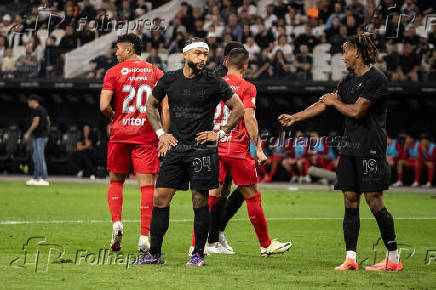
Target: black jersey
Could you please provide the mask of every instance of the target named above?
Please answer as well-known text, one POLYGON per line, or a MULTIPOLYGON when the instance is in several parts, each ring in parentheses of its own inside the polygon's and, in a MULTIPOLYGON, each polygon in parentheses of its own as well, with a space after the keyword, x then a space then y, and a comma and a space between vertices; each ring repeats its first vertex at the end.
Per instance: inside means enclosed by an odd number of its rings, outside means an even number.
MULTIPOLYGON (((152 94, 157 100, 162 101, 167 94, 168 96, 170 114, 170 126, 169 133, 174 135, 177 140, 179 145, 188 145, 187 148, 197 144, 195 140, 197 134, 203 131, 213 131, 214 110, 220 101, 226 102, 232 97, 233 91, 223 79, 217 78, 213 72, 205 70, 198 76, 192 79, 186 78, 183 74, 183 69, 180 70, 168 72, 159 80, 154 89, 152 94)), ((178 145, 179 149, 184 147, 178 145)))
POLYGON ((223 77, 227 75, 227 71, 228 71, 224 64, 217 64, 213 69, 214 74, 218 77, 223 77))
POLYGON ((37 117, 39 117, 39 122, 37 127, 33 130, 32 134, 34 138, 38 138, 47 137, 49 134, 48 120, 47 119, 48 115, 47 110, 42 106, 40 105, 36 108, 31 110, 31 116, 32 118, 37 117))
POLYGON ((340 154, 344 155, 369 157, 373 156, 382 157, 386 156, 387 136, 386 128, 387 108, 387 79, 385 75, 374 67, 361 76, 357 76, 352 72, 343 80, 339 84, 337 89, 343 103, 348 104, 354 104, 360 96, 367 99, 371 102, 370 107, 364 116, 360 119, 345 117, 345 127, 344 138, 340 146, 340 154))

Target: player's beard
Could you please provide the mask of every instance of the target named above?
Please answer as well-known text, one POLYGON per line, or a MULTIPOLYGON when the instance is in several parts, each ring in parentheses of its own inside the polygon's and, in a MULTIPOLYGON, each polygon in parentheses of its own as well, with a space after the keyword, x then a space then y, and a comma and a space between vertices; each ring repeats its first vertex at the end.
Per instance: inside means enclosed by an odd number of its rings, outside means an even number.
POLYGON ((197 64, 190 60, 189 59, 187 63, 188 65, 192 70, 195 75, 197 75, 203 71, 204 67, 204 66, 200 69, 197 64))

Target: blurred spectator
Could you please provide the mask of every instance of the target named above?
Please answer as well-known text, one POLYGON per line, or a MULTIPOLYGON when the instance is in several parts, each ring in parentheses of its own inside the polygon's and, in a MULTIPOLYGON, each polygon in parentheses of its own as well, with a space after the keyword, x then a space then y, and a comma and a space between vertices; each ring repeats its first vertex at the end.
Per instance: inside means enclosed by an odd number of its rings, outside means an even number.
POLYGON ((60 50, 58 46, 56 44, 56 39, 53 35, 48 38, 48 43, 45 50, 44 59, 44 66, 47 77, 53 77, 59 74, 60 67, 59 65, 60 59, 59 61, 60 50))
POLYGON ((243 28, 243 33, 241 41, 243 43, 247 43, 247 38, 253 36, 253 33, 252 33, 249 25, 244 25, 243 28))
POLYGON ((339 34, 335 34, 331 36, 328 40, 328 41, 331 45, 330 52, 330 54, 333 54, 342 53, 342 45, 346 40, 348 33, 348 31, 347 26, 343 25, 339 27, 339 34))
POLYGON ((202 19, 200 18, 198 19, 196 19, 194 23, 195 29, 194 27, 193 35, 196 37, 202 38, 206 38, 207 34, 207 33, 204 29, 204 23, 202 19))
POLYGON ((319 39, 313 35, 312 31, 312 27, 308 25, 306 25, 305 29, 305 33, 298 36, 295 40, 295 49, 294 54, 300 53, 299 49, 302 44, 306 44, 309 50, 309 54, 313 52, 313 48, 318 44, 319 44, 319 39))
POLYGON ((69 25, 66 27, 65 34, 64 38, 63 36, 60 42, 59 47, 61 49, 62 53, 66 53, 70 51, 78 46, 77 36, 72 26, 70 25, 69 25))
POLYGON ((161 31, 159 30, 155 30, 157 31, 152 31, 152 36, 151 38, 147 40, 146 49, 148 51, 150 51, 152 48, 157 49, 159 50, 164 48, 165 44, 165 38, 161 35, 161 31))
POLYGON ((353 35, 357 34, 357 31, 358 27, 357 22, 354 16, 352 15, 348 15, 350 16, 346 16, 342 21, 342 23, 346 25, 348 30, 349 35, 353 35))
POLYGON ((113 48, 109 48, 106 52, 107 53, 98 56, 90 61, 91 67, 91 71, 88 75, 88 78, 99 78, 97 79, 103 78, 105 74, 111 67, 115 65, 117 61, 115 60, 114 55, 114 50, 113 48))
POLYGON ((0 34, 5 35, 7 35, 8 32, 12 26, 12 17, 8 14, 4 14, 2 18, 2 22, 0 24, 0 34))
POLYGON ((257 69, 251 76, 251 78, 256 79, 261 79, 274 76, 273 75, 273 71, 272 62, 268 55, 268 51, 267 49, 263 49, 261 55, 255 62, 257 69))
POLYGON ((296 67, 296 78, 300 80, 308 80, 312 79, 312 77, 311 70, 313 61, 312 57, 308 54, 308 46, 304 44, 300 45, 300 53, 296 55, 293 65, 296 67))
POLYGON ((240 14, 243 9, 244 11, 244 8, 252 21, 253 21, 257 14, 257 7, 254 5, 253 5, 251 0, 243 0, 243 4, 238 9, 238 14, 240 14))
POLYGON ((13 58, 13 53, 12 49, 8 48, 4 53, 2 63, 2 68, 3 78, 12 78, 15 76, 16 66, 16 61, 14 57, 13 58))
POLYGON ((96 35, 94 30, 91 31, 88 23, 86 23, 86 24, 78 34, 78 37, 80 41, 80 46, 81 46, 94 40, 95 40, 96 35))
POLYGON ((60 28, 65 29, 66 29, 67 26, 70 26, 77 27, 77 18, 76 16, 72 5, 66 5, 65 8, 63 22, 62 20, 59 24, 60 28))
POLYGON ((35 77, 38 75, 38 64, 37 60, 36 53, 33 52, 32 45, 31 43, 30 43, 26 45, 25 50, 25 54, 20 56, 17 60, 16 62, 17 70, 20 74, 20 76, 26 78, 26 77, 30 78, 35 77))
POLYGON ((25 43, 27 43, 29 39, 27 34, 25 33, 25 29, 24 22, 21 16, 17 14, 16 19, 16 20, 12 25, 9 31, 8 32, 8 47, 12 48, 25 45, 25 43))
POLYGON ((244 48, 249 52, 249 59, 252 60, 256 57, 256 55, 260 53, 261 51, 260 47, 257 45, 254 39, 255 38, 251 36, 247 38, 247 42, 244 44, 244 48))
POLYGON ((285 15, 288 13, 289 9, 289 7, 287 3, 283 3, 285 2, 282 0, 276 0, 276 4, 273 7, 273 12, 277 17, 279 19, 284 19, 285 15))
POLYGON ((284 55, 286 60, 290 60, 293 48, 292 47, 287 41, 287 39, 286 35, 283 35, 283 34, 278 37, 278 41, 276 45, 272 51, 272 54, 275 55, 278 50, 280 50, 282 51, 284 55))
POLYGON ((420 11, 421 11, 423 15, 427 15, 436 12, 436 2, 432 0, 420 0, 422 1, 418 1, 418 7, 420 11))
POLYGON ((7 40, 5 36, 1 35, 0 36, 0 65, 1 67, 1 62, 4 54, 7 48, 7 40))
POLYGON ((408 80, 416 82, 418 81, 418 72, 420 63, 417 55, 413 53, 413 46, 409 43, 405 43, 403 47, 403 53, 400 57, 399 63, 401 68, 400 79, 401 80, 403 81, 408 80))
POLYGON ((182 25, 186 27, 187 32, 192 32, 194 25, 194 20, 192 16, 192 8, 188 3, 184 2, 182 2, 181 5, 181 15, 180 13, 182 25))
POLYGON ((419 9, 417 5, 416 5, 414 0, 405 0, 404 3, 401 8, 401 12, 405 15, 409 16, 419 14, 419 9))
POLYGON ((332 22, 330 28, 325 30, 325 39, 329 42, 331 43, 330 39, 334 36, 339 35, 339 28, 341 25, 341 21, 340 23, 339 17, 334 17, 332 20, 332 22))
POLYGON ((73 162, 77 171, 76 176, 80 178, 83 177, 90 177, 91 179, 95 179, 95 171, 93 163, 94 163, 94 153, 93 151, 95 146, 96 140, 95 135, 93 134, 89 125, 84 125, 82 133, 77 141, 76 150, 72 159, 73 162))
POLYGON ((266 14, 264 18, 264 23, 267 29, 270 29, 273 25, 277 23, 278 18, 274 13, 274 5, 272 4, 268 4, 266 8, 266 14))
POLYGON ((436 47, 436 25, 432 25, 432 29, 431 32, 428 33, 428 42, 432 44, 433 44, 434 47, 436 47))
POLYGON ((270 29, 267 29, 264 23, 262 22, 257 25, 257 29, 258 31, 256 35, 255 36, 255 40, 258 45, 261 49, 266 49, 271 50, 273 47, 275 39, 270 29))
POLYGON ((156 49, 152 48, 154 49, 151 49, 150 53, 146 60, 148 62, 152 64, 162 70, 164 70, 163 62, 161 58, 159 56, 156 49))
POLYGON ((224 29, 225 34, 224 35, 227 33, 229 33, 232 35, 232 39, 235 41, 239 41, 239 43, 242 39, 243 31, 242 27, 238 24, 238 19, 237 15, 233 14, 232 14, 229 16, 228 23, 225 30, 224 29))
POLYGON ((327 30, 331 27, 333 19, 336 17, 338 17, 340 21, 345 18, 345 14, 343 12, 342 5, 340 2, 336 2, 334 5, 334 12, 330 14, 330 15, 326 22, 325 29, 327 30))
POLYGON ((170 44, 176 39, 177 33, 181 32, 179 33, 185 34, 186 32, 186 27, 182 25, 181 20, 181 18, 176 16, 172 21, 170 26, 168 28, 165 33, 165 37, 167 41, 168 44, 170 44))
POLYGON ((222 22, 221 13, 220 15, 220 10, 219 6, 216 5, 212 7, 212 13, 206 14, 205 19, 205 29, 207 29, 212 25, 213 25, 217 22, 222 22))
POLYGON ((185 43, 184 34, 181 32, 177 32, 175 38, 169 45, 168 49, 170 54, 175 53, 181 53, 185 43))
POLYGON ((303 24, 304 20, 304 19, 303 15, 300 14, 296 12, 297 11, 293 8, 290 8, 284 18, 285 18, 285 21, 286 25, 297 26, 303 24))
POLYGON ((227 25, 227 21, 229 20, 229 16, 232 14, 237 14, 237 11, 233 5, 231 0, 223 0, 220 14, 221 14, 221 17, 226 25, 227 25))
POLYGON ((289 75, 290 73, 290 62, 286 59, 284 54, 282 50, 278 49, 274 55, 272 64, 273 74, 274 77, 285 77, 289 75))
POLYGON ((82 5, 83 3, 83 7, 80 13, 80 18, 84 18, 88 20, 89 21, 95 19, 97 13, 94 7, 90 2, 90 0, 83 0, 82 5))
POLYGON ((387 67, 387 73, 390 80, 394 81, 398 81, 402 79, 401 76, 402 74, 400 66, 400 55, 398 52, 398 44, 394 43, 393 42, 390 49, 390 53, 385 56, 385 59, 387 67))
POLYGON ((432 80, 436 80, 436 51, 432 51, 432 55, 430 59, 429 60, 429 79, 432 80))
POLYGON ((121 20, 133 20, 135 15, 134 16, 134 11, 131 7, 130 2, 129 0, 123 0, 120 8, 118 11, 118 19, 121 20))

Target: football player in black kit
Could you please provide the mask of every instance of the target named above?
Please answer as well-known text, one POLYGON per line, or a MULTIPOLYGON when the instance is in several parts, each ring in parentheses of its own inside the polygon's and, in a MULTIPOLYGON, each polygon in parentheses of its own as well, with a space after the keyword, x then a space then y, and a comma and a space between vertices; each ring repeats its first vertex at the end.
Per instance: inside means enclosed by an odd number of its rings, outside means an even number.
POLYGON ((386 127, 387 105, 387 77, 371 65, 376 63, 378 53, 371 35, 363 33, 350 37, 343 45, 343 59, 350 73, 339 83, 335 92, 323 95, 318 101, 305 110, 292 115, 283 114, 279 116, 279 121, 282 125, 287 127, 297 122, 314 117, 325 111, 328 106, 334 107, 345 116, 345 130, 340 149, 340 157, 337 172, 337 182, 334 189, 342 190, 344 196, 345 212, 343 223, 344 238, 346 246, 346 259, 344 263, 334 269, 336 270, 357 270, 356 251, 360 225, 359 208, 361 194, 364 193, 365 199, 378 224, 383 241, 387 249, 387 254, 385 259, 379 263, 365 268, 366 270, 381 271, 400 271, 403 267, 398 254, 393 218, 384 206, 383 201, 383 190, 388 189, 390 178, 390 171, 386 161, 386 152, 387 138, 386 127))
POLYGON ((244 108, 239 98, 223 79, 215 77, 215 74, 204 69, 207 61, 209 49, 207 44, 199 38, 191 38, 186 44, 183 50, 185 63, 182 69, 167 73, 159 80, 146 104, 147 115, 151 124, 159 138, 161 151, 167 149, 165 158, 159 170, 154 199, 154 204, 150 229, 151 241, 149 252, 141 257, 135 264, 162 264, 161 250, 163 239, 169 225, 169 203, 177 190, 187 190, 190 183, 194 212, 195 248, 187 266, 205 266, 204 255, 204 247, 207 239, 209 223, 208 191, 218 187, 219 167, 217 148, 217 140, 230 132, 244 115, 244 108), (217 134, 213 130, 214 111, 220 100, 224 102, 231 110, 227 123, 217 134), (170 118, 170 126, 168 134, 164 132, 158 110, 159 103, 168 95, 170 118))

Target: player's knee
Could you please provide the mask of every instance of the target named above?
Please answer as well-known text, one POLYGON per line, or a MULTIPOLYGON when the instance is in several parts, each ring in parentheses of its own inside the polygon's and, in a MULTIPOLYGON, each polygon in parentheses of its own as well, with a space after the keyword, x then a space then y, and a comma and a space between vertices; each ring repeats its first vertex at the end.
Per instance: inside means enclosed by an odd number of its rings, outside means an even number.
POLYGON ((346 208, 357 208, 359 207, 360 199, 359 195, 357 193, 353 192, 344 192, 344 203, 346 208))
POLYGON ((116 173, 110 172, 110 177, 111 181, 120 182, 124 182, 126 178, 127 174, 125 173, 116 173))
POLYGON ((365 198, 368 205, 372 213, 376 213, 378 212, 384 207, 383 202, 382 195, 381 195, 377 193, 373 193, 369 194, 365 194, 365 198))
POLYGON ((205 206, 208 205, 208 195, 206 190, 206 192, 198 191, 192 191, 192 198, 193 208, 200 208, 205 206))

